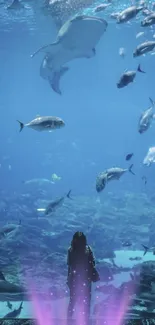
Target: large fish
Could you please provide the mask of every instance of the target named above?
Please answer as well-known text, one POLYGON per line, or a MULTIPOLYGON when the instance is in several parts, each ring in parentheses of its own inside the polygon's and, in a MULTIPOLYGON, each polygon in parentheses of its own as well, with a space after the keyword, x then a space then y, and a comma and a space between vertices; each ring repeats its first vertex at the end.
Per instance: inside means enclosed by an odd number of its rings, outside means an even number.
POLYGON ((147 154, 144 159, 143 162, 143 163, 145 166, 149 166, 153 163, 155 163, 155 147, 150 147, 147 154))
POLYGON ((144 42, 138 45, 133 53, 133 57, 137 57, 147 53, 154 50, 155 46, 155 41, 148 41, 144 42))
POLYGON ((132 170, 133 164, 127 169, 125 169, 117 167, 110 168, 99 174, 96 179, 96 190, 97 192, 101 192, 105 187, 108 182, 112 180, 119 180, 122 175, 128 171, 134 175, 135 175, 132 170))
POLYGON ((117 23, 122 23, 127 22, 132 19, 135 18, 138 13, 143 10, 143 6, 138 7, 134 6, 130 6, 132 7, 129 7, 124 10, 118 14, 117 19, 117 23))
POLYGON ((155 24, 155 12, 153 13, 152 13, 144 18, 142 22, 141 20, 141 26, 144 27, 151 26, 155 24))
POLYGON ((33 129, 37 131, 49 131, 49 132, 55 129, 61 128, 61 127, 65 126, 65 125, 64 121, 61 118, 57 117, 49 116, 45 116, 43 117, 38 117, 33 120, 30 122, 26 124, 18 120, 17 120, 20 125, 20 132, 22 131, 24 127, 28 127, 33 129))
POLYGON ((94 57, 96 53, 95 49, 100 39, 106 30, 108 25, 106 21, 101 18, 82 15, 69 20, 63 25, 59 31, 56 42, 42 47, 37 50, 31 57, 34 57, 37 53, 42 52, 46 54, 40 68, 40 73, 43 78, 48 80, 53 90, 60 94, 61 93, 59 83, 61 76, 69 69, 66 67, 64 67, 65 64, 75 59, 80 58, 90 58, 94 57))
POLYGON ((153 108, 155 104, 155 103, 150 97, 149 99, 151 103, 151 107, 148 108, 143 112, 142 113, 139 120, 138 125, 138 132, 141 134, 147 131, 150 127, 152 122, 155 117, 155 114, 153 112, 153 108))
POLYGON ((46 214, 44 215, 49 215, 55 211, 56 209, 56 208, 60 207, 63 203, 66 197, 70 199, 72 198, 70 196, 71 190, 66 194, 68 195, 65 195, 49 203, 47 207, 44 209, 45 208, 40 208, 36 210, 38 211, 43 212, 46 214))

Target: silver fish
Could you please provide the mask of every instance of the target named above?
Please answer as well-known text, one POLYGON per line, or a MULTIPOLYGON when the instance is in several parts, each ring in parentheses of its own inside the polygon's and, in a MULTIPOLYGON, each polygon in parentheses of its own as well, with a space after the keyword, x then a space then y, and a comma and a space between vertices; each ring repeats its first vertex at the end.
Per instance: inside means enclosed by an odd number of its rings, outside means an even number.
POLYGON ((33 129, 37 131, 51 131, 55 129, 61 128, 61 127, 65 126, 65 124, 63 120, 61 118, 52 116, 45 116, 43 117, 38 117, 33 120, 30 122, 26 124, 18 120, 17 121, 20 125, 20 132, 22 131, 24 127, 28 127, 33 129))
POLYGON ((99 174, 96 179, 96 190, 97 192, 101 192, 105 187, 108 182, 112 180, 119 180, 122 175, 126 172, 128 172, 128 171, 134 175, 135 175, 132 170, 133 166, 133 163, 128 169, 124 169, 117 167, 110 168, 99 174))
POLYGON ((153 110, 153 106, 154 108, 155 102, 150 98, 149 98, 151 103, 151 107, 150 107, 143 112, 140 117, 138 125, 138 132, 141 134, 148 130, 151 124, 154 117, 153 110))
POLYGON ((45 209, 41 208, 43 209, 36 209, 39 211, 45 212, 45 215, 49 215, 53 212, 54 212, 56 208, 57 208, 63 204, 64 200, 66 197, 70 199, 72 198, 70 196, 71 190, 66 194, 68 195, 65 195, 55 200, 50 203, 49 204, 45 209))
POLYGON ((112 4, 110 3, 106 3, 108 4, 104 3, 99 5, 94 9, 94 12, 98 12, 103 11, 112 4))
POLYGON ((127 22, 132 19, 135 18, 138 13, 142 10, 143 10, 143 6, 138 7, 134 6, 130 6, 132 7, 129 7, 121 12, 119 14, 117 18, 117 23, 122 23, 127 22))
POLYGON ((150 26, 155 24, 155 13, 151 13, 151 14, 144 18, 142 22, 141 20, 141 26, 144 27, 150 26))
POLYGON ((144 42, 137 46, 137 47, 133 53, 133 57, 137 57, 149 52, 154 50, 155 46, 155 41, 147 41, 145 42, 144 42))
POLYGON ((136 76, 136 74, 138 70, 138 72, 145 73, 141 68, 139 63, 137 70, 137 71, 132 71, 126 70, 125 71, 121 76, 118 82, 117 83, 117 88, 122 88, 126 86, 130 83, 133 82, 136 76))

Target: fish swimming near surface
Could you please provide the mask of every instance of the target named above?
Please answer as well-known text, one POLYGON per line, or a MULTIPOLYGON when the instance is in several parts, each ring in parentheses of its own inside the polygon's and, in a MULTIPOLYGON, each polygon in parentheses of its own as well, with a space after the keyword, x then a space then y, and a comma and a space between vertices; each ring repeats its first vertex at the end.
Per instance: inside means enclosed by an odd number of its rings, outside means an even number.
POLYGON ((117 23, 120 23, 118 24, 122 23, 127 22, 132 19, 135 18, 138 13, 143 10, 144 7, 142 6, 138 7, 134 6, 130 6, 132 7, 129 7, 124 10, 118 14, 117 19, 117 23))
POLYGON ((153 109, 155 105, 155 103, 150 97, 149 99, 151 103, 151 107, 148 108, 143 112, 142 113, 139 120, 138 125, 138 132, 141 134, 147 131, 150 127, 152 122, 155 117, 155 114, 153 113, 153 109))
POLYGON ((147 252, 153 252, 153 255, 155 255, 155 247, 149 247, 142 244, 143 248, 144 248, 144 252, 143 256, 145 256, 147 252))
POLYGON ((149 52, 154 50, 155 46, 155 41, 147 41, 145 42, 144 42, 137 46, 134 52, 133 53, 133 57, 137 57, 149 52))
POLYGON ((30 122, 26 124, 25 124, 18 120, 17 121, 20 125, 20 132, 22 131, 24 127, 28 127, 40 132, 42 131, 46 131, 51 132, 53 130, 58 129, 65 126, 65 124, 63 120, 61 118, 52 116, 46 116, 42 117, 38 117, 33 120, 30 122))
POLYGON ((94 12, 99 12, 103 11, 110 6, 111 6, 111 3, 106 3, 108 4, 104 3, 102 4, 101 4, 96 7, 95 6, 94 12))
POLYGON ((40 73, 43 78, 48 80, 53 90, 59 94, 61 94, 60 86, 59 85, 61 76, 69 69, 63 65, 75 59, 82 58, 91 58, 95 56, 96 52, 95 48, 107 28, 108 24, 105 20, 99 17, 84 15, 80 15, 75 17, 68 20, 60 29, 57 36, 56 42, 42 47, 37 50, 31 57, 34 57, 37 53, 41 52, 45 53, 44 59, 41 65, 40 73))
POLYGON ((15 318, 19 316, 23 308, 23 302, 21 302, 18 309, 14 309, 14 310, 6 314, 2 319, 15 318))
POLYGON ((155 12, 153 13, 152 13, 144 18, 142 22, 141 20, 141 26, 144 27, 151 26, 155 24, 155 12))
POLYGON ((133 82, 136 76, 136 74, 138 70, 138 72, 144 73, 146 72, 142 70, 140 65, 139 63, 137 70, 137 71, 132 71, 130 71, 126 69, 124 72, 121 76, 118 82, 117 83, 117 88, 122 88, 126 86, 130 83, 133 82))
POLYGON ((41 208, 43 209, 37 209, 38 211, 45 212, 45 215, 49 215, 55 211, 55 209, 62 205, 66 197, 70 199, 73 199, 70 197, 71 189, 67 194, 67 195, 61 197, 55 200, 50 203, 49 204, 45 209, 41 208))
POLYGON ((128 161, 132 158, 134 154, 132 153, 126 155, 126 160, 128 161))
POLYGON ((24 294, 25 292, 23 288, 19 286, 9 282, 9 281, 6 280, 2 272, 0 270, 0 294, 6 294, 4 293, 11 294, 16 294, 20 293, 24 294))
POLYGON ((124 169, 117 167, 110 168, 99 174, 96 179, 96 190, 97 192, 101 192, 105 187, 108 182, 112 180, 119 180, 121 176, 125 173, 129 171, 131 174, 135 175, 133 171, 132 172, 133 165, 132 163, 128 169, 124 169))
MULTIPOLYGON (((152 163, 155 163, 155 147, 150 147, 146 156, 143 161, 143 165, 146 165, 147 167, 151 166, 152 163)), ((147 180, 145 176, 143 176, 142 179, 145 180, 145 185, 147 182, 147 180)))

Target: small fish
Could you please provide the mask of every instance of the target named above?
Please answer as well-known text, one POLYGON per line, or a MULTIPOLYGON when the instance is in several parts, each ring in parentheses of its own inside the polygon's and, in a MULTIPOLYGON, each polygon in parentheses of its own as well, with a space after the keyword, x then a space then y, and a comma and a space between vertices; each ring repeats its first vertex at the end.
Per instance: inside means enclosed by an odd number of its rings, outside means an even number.
POLYGON ((141 25, 142 27, 146 27, 151 26, 155 24, 155 12, 153 13, 152 13, 144 18, 142 22, 141 20, 141 25))
POLYGON ((149 52, 154 50, 155 46, 155 41, 147 41, 143 43, 142 43, 139 45, 137 47, 133 53, 133 57, 137 57, 149 52))
POLYGON ((155 255, 155 247, 150 247, 150 248, 142 244, 143 248, 144 248, 144 252, 143 256, 145 256, 147 252, 153 252, 153 255, 155 255))
POLYGON ((155 117, 155 115, 153 113, 153 108, 155 104, 155 103, 150 97, 149 99, 151 103, 151 107, 147 108, 141 115, 138 123, 138 132, 141 134, 147 131, 150 127, 152 122, 155 117))
POLYGON ((146 176, 142 176, 142 180, 144 180, 144 184, 146 185, 147 184, 147 180, 146 176))
POLYGON ((128 240, 126 241, 122 241, 122 246, 125 247, 131 247, 132 246, 132 242, 128 240))
POLYGON ((12 309, 12 305, 13 306, 8 300, 7 303, 7 307, 10 309, 12 309))
POLYGON ((140 32, 136 34, 136 39, 142 36, 143 34, 144 36, 144 32, 140 32))
POLYGON ((143 259, 140 257, 130 257, 129 260, 134 261, 139 261, 143 259))
POLYGON ((64 121, 61 118, 57 117, 49 116, 45 116, 43 117, 38 117, 33 120, 30 122, 26 124, 25 124, 18 120, 17 121, 20 125, 20 132, 22 131, 24 127, 28 127, 33 129, 37 131, 49 131, 49 132, 55 129, 57 129, 65 126, 65 125, 64 121))
POLYGON ((155 147, 150 147, 146 156, 143 161, 143 164, 147 166, 147 167, 151 166, 152 163, 155 163, 155 147))
POLYGON ((20 224, 19 225, 15 224, 8 224, 4 226, 0 229, 0 239, 4 238, 5 237, 9 234, 17 229, 18 229, 20 224))
POLYGON ((133 165, 133 163, 128 169, 124 169, 117 167, 110 168, 99 174, 96 179, 96 190, 97 192, 101 192, 105 187, 108 182, 112 180, 119 180, 120 178, 124 173, 129 171, 129 172, 134 175, 136 174, 132 171, 133 165))
POLYGON ((117 23, 120 23, 118 24, 122 23, 127 22, 132 19, 135 18, 138 13, 143 10, 143 6, 138 7, 134 6, 130 6, 132 7, 129 7, 121 12, 119 14, 117 18, 117 23))
POLYGON ((73 199, 70 197, 71 189, 67 194, 67 195, 61 197, 51 202, 46 208, 45 210, 44 208, 45 214, 46 215, 48 215, 52 213, 52 211, 53 213, 55 209, 61 205, 62 205, 62 202, 63 204, 65 198, 68 197, 66 198, 73 199))
POLYGON ((21 304, 20 304, 18 309, 15 309, 4 316, 2 319, 9 318, 15 318, 19 316, 21 312, 22 308, 23 310, 23 305, 22 307, 23 303, 22 301, 21 304))
POLYGON ((103 11, 112 4, 110 3, 106 3, 108 4, 104 3, 99 5, 94 9, 94 12, 98 12, 103 11))
POLYGON ((123 47, 119 49, 119 55, 123 58, 124 58, 126 53, 125 48, 124 49, 123 47))
POLYGON ((138 72, 145 73, 141 68, 139 63, 137 70, 137 71, 132 71, 126 70, 125 71, 120 78, 117 84, 117 88, 122 88, 126 86, 130 83, 133 82, 136 76, 136 74, 138 70, 138 72))
POLYGON ((132 158, 134 154, 132 153, 126 155, 126 160, 128 161, 132 158))

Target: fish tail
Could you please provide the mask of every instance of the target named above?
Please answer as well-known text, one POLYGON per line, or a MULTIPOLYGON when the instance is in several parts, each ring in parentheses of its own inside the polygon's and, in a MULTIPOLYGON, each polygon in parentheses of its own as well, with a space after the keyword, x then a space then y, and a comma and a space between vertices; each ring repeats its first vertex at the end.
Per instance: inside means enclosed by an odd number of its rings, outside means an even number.
POLYGON ((155 101, 151 100, 153 99, 149 97, 149 99, 151 103, 152 107, 153 106, 155 105, 155 101))
POLYGON ((23 301, 22 301, 19 307, 21 309, 23 309, 23 301))
POLYGON ((141 65, 139 63, 137 70, 137 71, 143 73, 147 73, 141 69, 141 65))
POLYGON ((133 165, 132 163, 129 167, 129 172, 134 175, 136 174, 132 171, 133 165))
POLYGON ((71 190, 69 190, 69 191, 66 196, 68 197, 66 198, 73 199, 70 197, 71 191, 71 190))
POLYGON ((20 125, 20 129, 19 132, 21 132, 22 131, 24 127, 24 123, 20 122, 22 121, 17 120, 17 121, 20 125))
POLYGON ((142 244, 143 248, 144 248, 144 252, 143 256, 145 256, 149 249, 150 248, 142 244))

